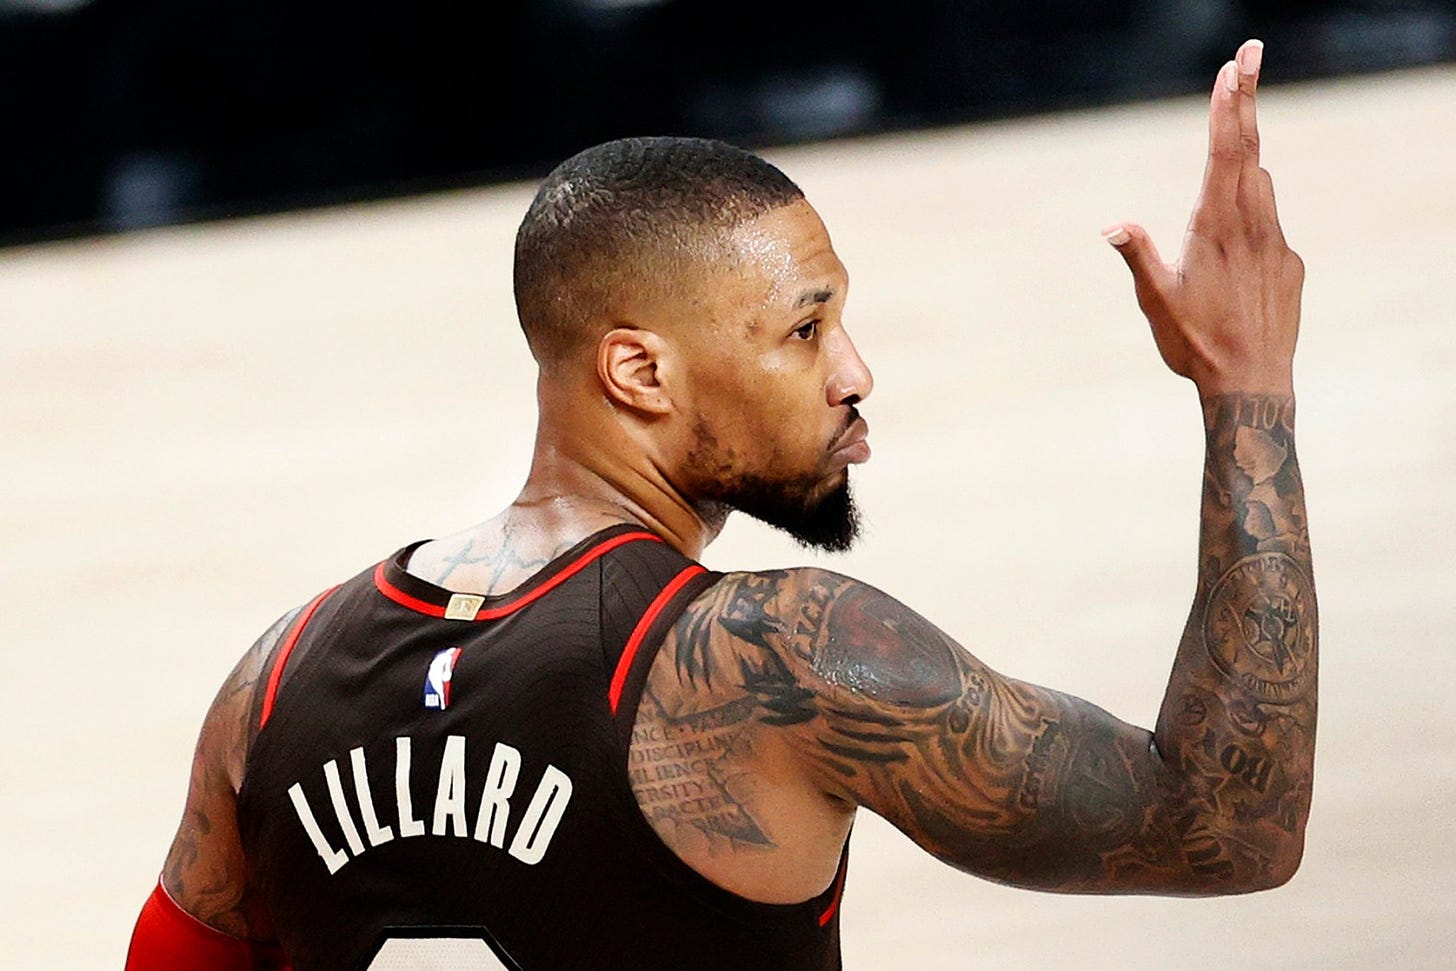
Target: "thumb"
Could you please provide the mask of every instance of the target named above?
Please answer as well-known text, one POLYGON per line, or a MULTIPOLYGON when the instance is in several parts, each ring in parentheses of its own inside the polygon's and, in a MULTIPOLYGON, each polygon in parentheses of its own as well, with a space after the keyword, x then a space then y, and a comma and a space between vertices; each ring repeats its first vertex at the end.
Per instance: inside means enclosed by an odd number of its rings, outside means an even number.
POLYGON ((1146 288, 1161 290, 1169 281, 1174 272, 1162 260, 1152 240, 1140 225, 1129 223, 1119 223, 1104 229, 1102 235, 1123 257, 1133 276, 1136 287, 1140 293, 1146 288))

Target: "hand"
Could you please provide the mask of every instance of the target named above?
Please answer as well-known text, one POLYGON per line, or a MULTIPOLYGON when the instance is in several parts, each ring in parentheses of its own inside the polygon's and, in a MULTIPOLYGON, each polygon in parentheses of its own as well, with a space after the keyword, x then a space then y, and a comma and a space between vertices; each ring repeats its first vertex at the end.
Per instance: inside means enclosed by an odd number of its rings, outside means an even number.
POLYGON ((1174 372, 1194 380, 1202 396, 1234 392, 1292 394, 1291 367, 1298 329, 1304 270, 1302 261, 1287 245, 1278 221, 1271 178, 1260 166, 1255 94, 1264 45, 1252 39, 1220 71, 1211 97, 1209 155, 1203 183, 1176 265, 1164 263, 1143 227, 1120 223, 1103 232, 1132 270, 1139 305, 1149 321, 1161 356, 1174 372))

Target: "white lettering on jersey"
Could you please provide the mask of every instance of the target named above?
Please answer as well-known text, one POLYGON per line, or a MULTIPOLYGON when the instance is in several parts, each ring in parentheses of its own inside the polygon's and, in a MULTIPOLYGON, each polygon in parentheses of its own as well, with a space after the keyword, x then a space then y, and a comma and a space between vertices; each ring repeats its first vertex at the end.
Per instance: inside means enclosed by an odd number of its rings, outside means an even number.
POLYGON ((413 814, 410 785, 411 745, 409 736, 396 737, 396 764, 395 783, 398 825, 401 837, 409 837, 423 835, 425 831, 422 821, 414 818, 413 814))
POLYGON ((509 813, 508 799, 512 795, 518 778, 521 759, 519 750, 498 741, 493 752, 481 798, 474 831, 474 839, 484 842, 488 842, 498 848, 503 848, 509 813))
POLYGON ((331 801, 338 821, 351 851, 356 856, 363 852, 364 847, 344 796, 337 760, 331 760, 323 766, 331 801))
POLYGON ((468 834, 465 807, 465 737, 458 735, 448 735, 442 757, 437 786, 432 830, 433 836, 449 835, 464 836, 468 834), (447 820, 453 830, 451 834, 446 833, 447 820))
POLYGON ((555 831, 561 820, 572 792, 572 783, 566 775, 549 764, 515 835, 509 853, 523 862, 532 865, 540 862, 555 831))
MULTIPOLYGON (((465 735, 448 735, 440 755, 431 828, 414 815, 411 785, 412 737, 400 736, 395 739, 395 821, 399 838, 427 836, 467 838, 502 849, 521 862, 532 866, 542 861, 565 813, 574 788, 568 775, 548 763, 512 834, 510 801, 516 792, 524 759, 518 748, 497 741, 480 788, 473 834, 467 825, 468 791, 465 735)), ((341 835, 348 848, 336 848, 322 830, 300 783, 294 783, 287 791, 302 827, 330 874, 336 873, 352 858, 396 838, 396 828, 381 823, 368 778, 365 748, 356 746, 349 751, 355 801, 351 806, 336 759, 326 762, 321 769, 338 826, 333 835, 341 835), (368 848, 361 837, 355 816, 363 821, 368 848)))
POLYGON ((306 832, 331 875, 337 872, 349 859, 345 851, 333 849, 323 835, 299 783, 295 783, 288 790, 289 797, 306 832))
POLYGON ((368 839, 371 846, 378 846, 393 839, 393 833, 390 827, 379 825, 369 782, 365 757, 363 747, 355 747, 350 751, 351 764, 355 786, 355 792, 368 839))

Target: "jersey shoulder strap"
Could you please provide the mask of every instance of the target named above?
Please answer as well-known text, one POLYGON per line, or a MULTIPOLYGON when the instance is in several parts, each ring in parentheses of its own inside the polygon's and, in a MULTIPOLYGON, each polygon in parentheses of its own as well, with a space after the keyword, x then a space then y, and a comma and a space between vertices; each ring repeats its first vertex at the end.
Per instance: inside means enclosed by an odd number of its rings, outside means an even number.
POLYGON ((260 694, 256 730, 261 731, 271 716, 287 661, 303 632, 321 605, 340 588, 338 584, 317 595, 301 609, 265 665, 266 679, 260 678, 263 689, 260 694))
POLYGON ((621 746, 629 745, 638 706, 651 666, 665 637, 686 607, 721 578, 722 574, 711 571, 664 543, 642 543, 620 548, 603 565, 600 594, 602 614, 601 631, 604 666, 611 673, 607 699, 621 746))

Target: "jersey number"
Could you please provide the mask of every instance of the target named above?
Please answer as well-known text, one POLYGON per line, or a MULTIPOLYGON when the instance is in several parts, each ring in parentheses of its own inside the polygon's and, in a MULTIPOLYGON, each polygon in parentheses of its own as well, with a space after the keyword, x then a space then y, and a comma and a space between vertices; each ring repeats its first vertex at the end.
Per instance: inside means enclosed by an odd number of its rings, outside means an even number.
POLYGON ((368 971, 519 971, 519 965, 501 958, 484 939, 460 937, 395 937, 386 940, 368 967, 368 971))

